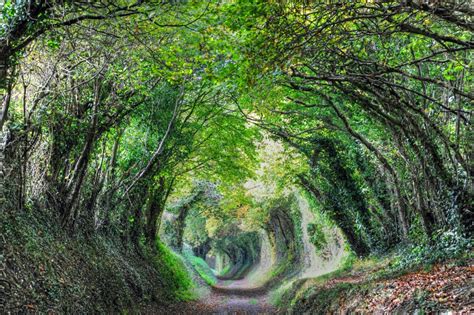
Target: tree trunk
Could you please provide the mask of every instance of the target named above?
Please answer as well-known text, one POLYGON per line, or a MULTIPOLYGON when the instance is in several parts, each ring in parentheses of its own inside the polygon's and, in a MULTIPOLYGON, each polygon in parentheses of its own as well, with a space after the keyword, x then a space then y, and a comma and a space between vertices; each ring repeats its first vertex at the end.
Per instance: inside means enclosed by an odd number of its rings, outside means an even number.
POLYGON ((139 248, 139 244, 140 238, 142 231, 142 211, 141 206, 139 206, 135 205, 133 216, 133 222, 132 220, 131 225, 130 236, 131 242, 137 249, 139 248))
POLYGON ((160 179, 160 186, 157 188, 152 188, 150 194, 148 202, 147 213, 146 238, 148 245, 152 248, 154 248, 153 244, 155 243, 157 232, 158 226, 157 222, 162 213, 164 209, 163 205, 164 185, 164 179, 162 176, 160 179))
MULTIPOLYGON (((4 80, 5 82, 1 84, 0 85, 0 99, 2 103, 2 107, 0 110, 0 133, 3 129, 3 127, 6 122, 8 118, 8 112, 9 110, 13 85, 12 81, 7 82, 7 73, 0 73, 0 80, 4 80)), ((2 66, 1 63, 1 59, 0 62, 0 67, 2 66)))
POLYGON ((106 175, 104 186, 105 186, 106 192, 103 194, 104 198, 104 202, 102 202, 104 209, 102 227, 107 228, 110 223, 110 215, 112 204, 113 190, 108 186, 115 181, 115 171, 116 163, 118 155, 118 150, 123 130, 120 130, 117 135, 116 139, 115 139, 111 157, 108 171, 106 175))
POLYGON ((180 252, 181 251, 183 247, 183 237, 185 226, 185 221, 187 216, 190 209, 190 204, 186 204, 181 208, 178 216, 176 220, 177 226, 177 248, 180 252))
POLYGON ((75 219, 77 218, 78 211, 76 203, 86 175, 90 157, 96 137, 97 126, 98 122, 98 109, 100 101, 100 91, 101 83, 98 79, 96 82, 91 125, 87 135, 83 149, 74 167, 73 175, 67 186, 68 195, 64 207, 64 211, 62 217, 62 222, 63 226, 68 226, 73 227, 75 219))
POLYGON ((401 193, 399 180, 397 174, 388 161, 378 149, 364 137, 360 134, 353 130, 349 123, 348 119, 343 114, 331 101, 331 105, 334 110, 343 123, 346 129, 352 137, 358 140, 370 151, 375 155, 378 160, 388 172, 392 178, 394 184, 394 188, 397 202, 398 218, 399 218, 402 232, 402 239, 407 242, 408 238, 408 226, 406 216, 406 204, 404 199, 401 193))
POLYGON ((206 242, 198 246, 193 248, 193 253, 194 251, 195 256, 202 258, 204 260, 205 260, 207 255, 211 248, 209 239, 206 242))
POLYGON ((5 190, 6 173, 5 166, 5 150, 7 142, 7 133, 2 133, 0 129, 0 212, 4 213, 7 209, 7 198, 5 190))

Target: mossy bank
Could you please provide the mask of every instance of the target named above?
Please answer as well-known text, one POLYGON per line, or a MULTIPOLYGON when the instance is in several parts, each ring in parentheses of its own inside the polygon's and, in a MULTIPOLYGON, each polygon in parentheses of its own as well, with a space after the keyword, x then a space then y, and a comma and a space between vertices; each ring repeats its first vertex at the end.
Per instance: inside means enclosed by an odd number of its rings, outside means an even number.
POLYGON ((17 213, 15 217, 2 214, 0 235, 2 268, 0 275, 2 294, 2 312, 19 313, 39 312, 68 313, 111 313, 136 311, 142 304, 157 304, 170 303, 192 299, 193 295, 192 290, 193 284, 180 258, 160 243, 156 247, 156 252, 132 246, 118 235, 97 235, 90 237, 83 235, 72 237, 68 236, 54 225, 46 221, 41 221, 41 214, 17 213))

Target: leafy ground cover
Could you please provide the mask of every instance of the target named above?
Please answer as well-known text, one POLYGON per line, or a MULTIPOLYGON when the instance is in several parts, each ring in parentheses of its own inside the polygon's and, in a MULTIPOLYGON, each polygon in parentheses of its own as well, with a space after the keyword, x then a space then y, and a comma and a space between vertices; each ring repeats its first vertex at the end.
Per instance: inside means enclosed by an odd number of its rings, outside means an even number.
POLYGON ((334 312, 383 313, 424 311, 422 312, 445 311, 465 312, 472 309, 472 290, 474 286, 474 262, 472 253, 466 253, 466 257, 445 262, 422 265, 402 270, 398 268, 398 257, 375 258, 355 261, 352 266, 318 278, 296 281, 280 300, 281 310, 286 310, 284 304, 290 300, 288 311, 298 314, 302 313, 321 314, 334 312))
POLYGON ((3 311, 15 313, 20 312, 84 313, 110 313, 137 309, 141 304, 156 303, 161 305, 181 301, 186 301, 195 297, 192 290, 193 284, 181 260, 167 248, 158 242, 156 253, 142 249, 139 253, 134 247, 117 237, 87 236, 70 237, 52 225, 40 220, 41 216, 30 214, 21 214, 7 220, 2 214, 2 222, 9 222, 2 225, 0 231, 2 274, 2 283, 5 287, 6 304, 0 306, 3 311))

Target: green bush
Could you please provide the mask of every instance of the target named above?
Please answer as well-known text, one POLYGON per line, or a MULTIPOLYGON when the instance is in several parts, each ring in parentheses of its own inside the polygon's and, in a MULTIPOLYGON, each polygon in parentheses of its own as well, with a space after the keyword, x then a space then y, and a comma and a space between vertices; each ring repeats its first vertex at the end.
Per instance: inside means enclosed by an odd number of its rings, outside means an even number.
POLYGON ((451 259, 462 258, 466 255, 472 255, 471 251, 473 248, 472 239, 468 238, 459 231, 457 230, 451 230, 449 231, 439 231, 433 235, 430 241, 419 244, 412 244, 412 245, 402 249, 395 259, 391 266, 394 270, 400 270, 423 264, 432 264, 441 261, 451 259))
POLYGON ((327 244, 327 239, 322 225, 318 223, 309 223, 307 227, 307 230, 310 237, 310 241, 315 247, 317 251, 321 251, 327 244))

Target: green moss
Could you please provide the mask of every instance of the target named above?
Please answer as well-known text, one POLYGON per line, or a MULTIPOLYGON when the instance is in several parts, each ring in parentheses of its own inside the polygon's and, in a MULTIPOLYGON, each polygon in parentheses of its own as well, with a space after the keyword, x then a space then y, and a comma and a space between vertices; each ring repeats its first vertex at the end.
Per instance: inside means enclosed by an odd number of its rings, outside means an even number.
POLYGON ((220 273, 221 276, 224 276, 225 275, 230 271, 231 267, 230 265, 227 265, 220 273))
POLYGON ((202 258, 195 256, 190 252, 185 252, 185 257, 191 264, 197 272, 202 279, 209 285, 214 285, 218 282, 212 270, 208 265, 202 258))
POLYGON ((181 259, 160 241, 158 240, 156 244, 157 253, 153 256, 153 263, 156 269, 160 271, 164 283, 166 283, 167 292, 170 298, 175 298, 183 301, 195 298, 194 294, 192 293, 193 283, 187 272, 184 264, 181 259))

